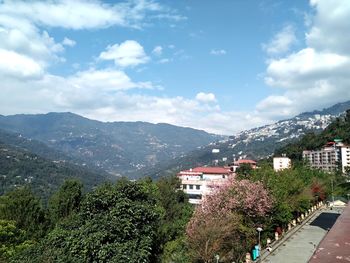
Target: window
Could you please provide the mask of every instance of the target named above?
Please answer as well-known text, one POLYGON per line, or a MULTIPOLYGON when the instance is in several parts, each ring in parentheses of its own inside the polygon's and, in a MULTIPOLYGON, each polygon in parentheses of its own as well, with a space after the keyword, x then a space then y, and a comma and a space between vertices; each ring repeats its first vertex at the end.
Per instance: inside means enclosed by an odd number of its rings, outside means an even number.
POLYGON ((222 175, 222 178, 225 179, 225 175, 222 175))
POLYGON ((184 191, 186 188, 187 190, 187 185, 185 183, 183 186, 184 191))
POLYGON ((202 199, 202 196, 198 194, 189 194, 188 197, 190 199, 200 199, 198 200, 202 199))
POLYGON ((193 189, 193 185, 189 185, 189 189, 193 189))
POLYGON ((200 190, 200 185, 196 185, 196 190, 200 190))

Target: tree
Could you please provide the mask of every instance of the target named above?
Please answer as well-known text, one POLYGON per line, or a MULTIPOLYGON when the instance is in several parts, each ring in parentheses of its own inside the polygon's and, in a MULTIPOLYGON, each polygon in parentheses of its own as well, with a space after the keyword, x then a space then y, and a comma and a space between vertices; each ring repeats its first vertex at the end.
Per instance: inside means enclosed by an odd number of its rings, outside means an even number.
POLYGON ((74 213, 60 223, 56 225, 55 229, 34 249, 28 251, 17 258, 17 262, 24 262, 30 256, 32 262, 132 262, 149 262, 154 250, 157 245, 156 240, 156 235, 161 215, 161 210, 157 202, 153 186, 143 182, 132 182, 125 180, 121 180, 114 185, 108 184, 99 187, 92 192, 87 194, 83 202, 78 213, 74 213))
POLYGON ((50 216, 53 223, 57 223, 61 219, 68 217, 73 212, 78 210, 83 196, 82 191, 83 186, 81 182, 76 180, 66 180, 57 192, 50 198, 49 203, 50 216))
POLYGON ((245 254, 251 247, 254 243, 255 231, 256 226, 260 226, 264 221, 264 216, 269 212, 272 207, 272 200, 267 191, 261 183, 247 180, 241 180, 231 179, 225 184, 219 187, 213 195, 208 196, 196 210, 187 227, 187 237, 189 241, 190 248, 193 261, 204 262, 211 262, 217 253, 228 262, 233 260, 240 261, 245 254))
POLYGON ((164 215, 161 222, 161 227, 160 231, 163 239, 162 243, 166 243, 168 241, 173 240, 184 233, 185 228, 193 212, 193 207, 189 204, 187 195, 183 191, 179 190, 180 185, 180 181, 177 177, 173 176, 174 177, 161 178, 157 183, 159 194, 159 201, 160 205, 164 208, 164 215))
POLYGON ((24 230, 26 234, 26 238, 31 239, 38 239, 44 236, 48 228, 48 222, 46 214, 39 199, 32 194, 31 190, 27 187, 22 187, 14 190, 0 197, 0 219, 8 220, 12 220, 16 222, 16 226, 20 229, 24 230))
POLYGON ((180 186, 180 180, 175 176, 171 176, 169 177, 162 178, 157 181, 158 193, 158 198, 160 206, 164 209, 163 216, 161 220, 159 230, 157 235, 159 239, 158 241, 159 245, 159 254, 165 253, 165 255, 161 256, 163 262, 171 262, 172 258, 178 258, 174 261, 178 263, 180 258, 188 259, 186 241, 184 236, 185 228, 193 213, 193 209, 191 205, 188 201, 187 195, 181 190, 179 190, 180 186))
POLYGON ((160 259, 162 263, 191 263, 191 260, 189 254, 188 248, 188 244, 186 238, 187 237, 181 236, 176 239, 171 241, 168 241, 164 246, 164 250, 162 254, 160 259))
POLYGON ((17 253, 31 246, 33 242, 26 240, 26 236, 25 231, 18 229, 15 221, 4 220, 0 220, 0 262, 5 262, 17 253))
POLYGON ((239 177, 239 178, 244 179, 249 179, 249 177, 251 174, 253 170, 252 166, 251 165, 247 163, 242 163, 244 164, 239 164, 241 165, 237 168, 236 173, 239 177))

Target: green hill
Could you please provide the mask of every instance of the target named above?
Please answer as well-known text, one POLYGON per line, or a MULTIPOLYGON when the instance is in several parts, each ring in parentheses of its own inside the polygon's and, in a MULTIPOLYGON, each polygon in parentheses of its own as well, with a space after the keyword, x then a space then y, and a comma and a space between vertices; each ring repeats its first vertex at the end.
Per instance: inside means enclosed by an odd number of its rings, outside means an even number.
POLYGON ((29 138, 39 141, 52 149, 57 150, 72 158, 82 160, 84 163, 96 166, 112 174, 121 175, 132 177, 138 177, 142 170, 157 164, 165 162, 189 152, 200 146, 206 145, 222 137, 191 128, 179 127, 163 123, 157 124, 142 122, 103 122, 91 120, 72 113, 49 113, 47 114, 0 116, 0 128, 4 130, 17 133, 29 138))
POLYGON ((19 186, 28 185, 32 188, 35 193, 45 199, 53 193, 66 179, 73 178, 81 180, 86 188, 86 190, 90 190, 95 186, 105 181, 110 181, 111 177, 104 173, 98 174, 97 172, 91 171, 83 167, 69 163, 63 160, 51 160, 43 158, 24 149, 6 144, 0 140, 0 195, 19 186))

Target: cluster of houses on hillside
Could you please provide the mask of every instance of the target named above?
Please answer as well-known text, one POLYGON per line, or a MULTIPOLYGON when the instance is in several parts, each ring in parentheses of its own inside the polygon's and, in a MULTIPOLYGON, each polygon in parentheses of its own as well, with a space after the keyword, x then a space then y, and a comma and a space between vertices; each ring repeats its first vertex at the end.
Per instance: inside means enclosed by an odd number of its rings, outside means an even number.
MULTIPOLYGON (((181 182, 181 188, 189 196, 189 202, 193 204, 200 204, 205 196, 210 195, 216 187, 222 185, 230 178, 235 176, 237 169, 243 165, 248 165, 253 169, 257 169, 257 161, 246 159, 240 159, 229 165, 221 167, 217 166, 209 167, 197 167, 192 169, 181 171, 177 175, 181 182)), ((340 139, 333 142, 329 142, 321 150, 307 151, 303 151, 303 157, 305 161, 309 163, 310 167, 330 172, 334 171, 340 167, 343 173, 347 173, 347 167, 350 167, 350 146, 343 144, 340 139)), ((273 157, 273 166, 275 171, 279 171, 291 168, 291 159, 285 156, 273 157)))
MULTIPOLYGON (((183 191, 187 194, 189 198, 189 202, 193 204, 200 204, 203 198, 207 195, 211 194, 216 187, 221 185, 225 183, 225 181, 234 176, 237 169, 243 165, 249 165, 252 169, 256 169, 257 165, 256 161, 247 159, 240 159, 227 166, 221 167, 216 166, 212 167, 197 167, 192 169, 181 171, 177 175, 181 182, 181 186, 183 191)), ((276 159, 276 165, 275 169, 278 170, 285 169, 290 167, 290 159, 286 157, 280 157, 276 159)))

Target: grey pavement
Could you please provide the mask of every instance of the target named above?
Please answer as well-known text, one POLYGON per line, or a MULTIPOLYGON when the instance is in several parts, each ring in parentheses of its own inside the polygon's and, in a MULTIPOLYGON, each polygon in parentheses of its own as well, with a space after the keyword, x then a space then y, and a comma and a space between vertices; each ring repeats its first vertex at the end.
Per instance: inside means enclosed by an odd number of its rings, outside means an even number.
POLYGON ((265 257, 263 256, 261 262, 268 263, 307 263, 315 251, 317 246, 335 222, 340 213, 341 213, 342 209, 336 209, 332 210, 326 209, 318 211, 303 225, 294 232, 288 235, 279 243, 278 247, 274 249, 265 257))

